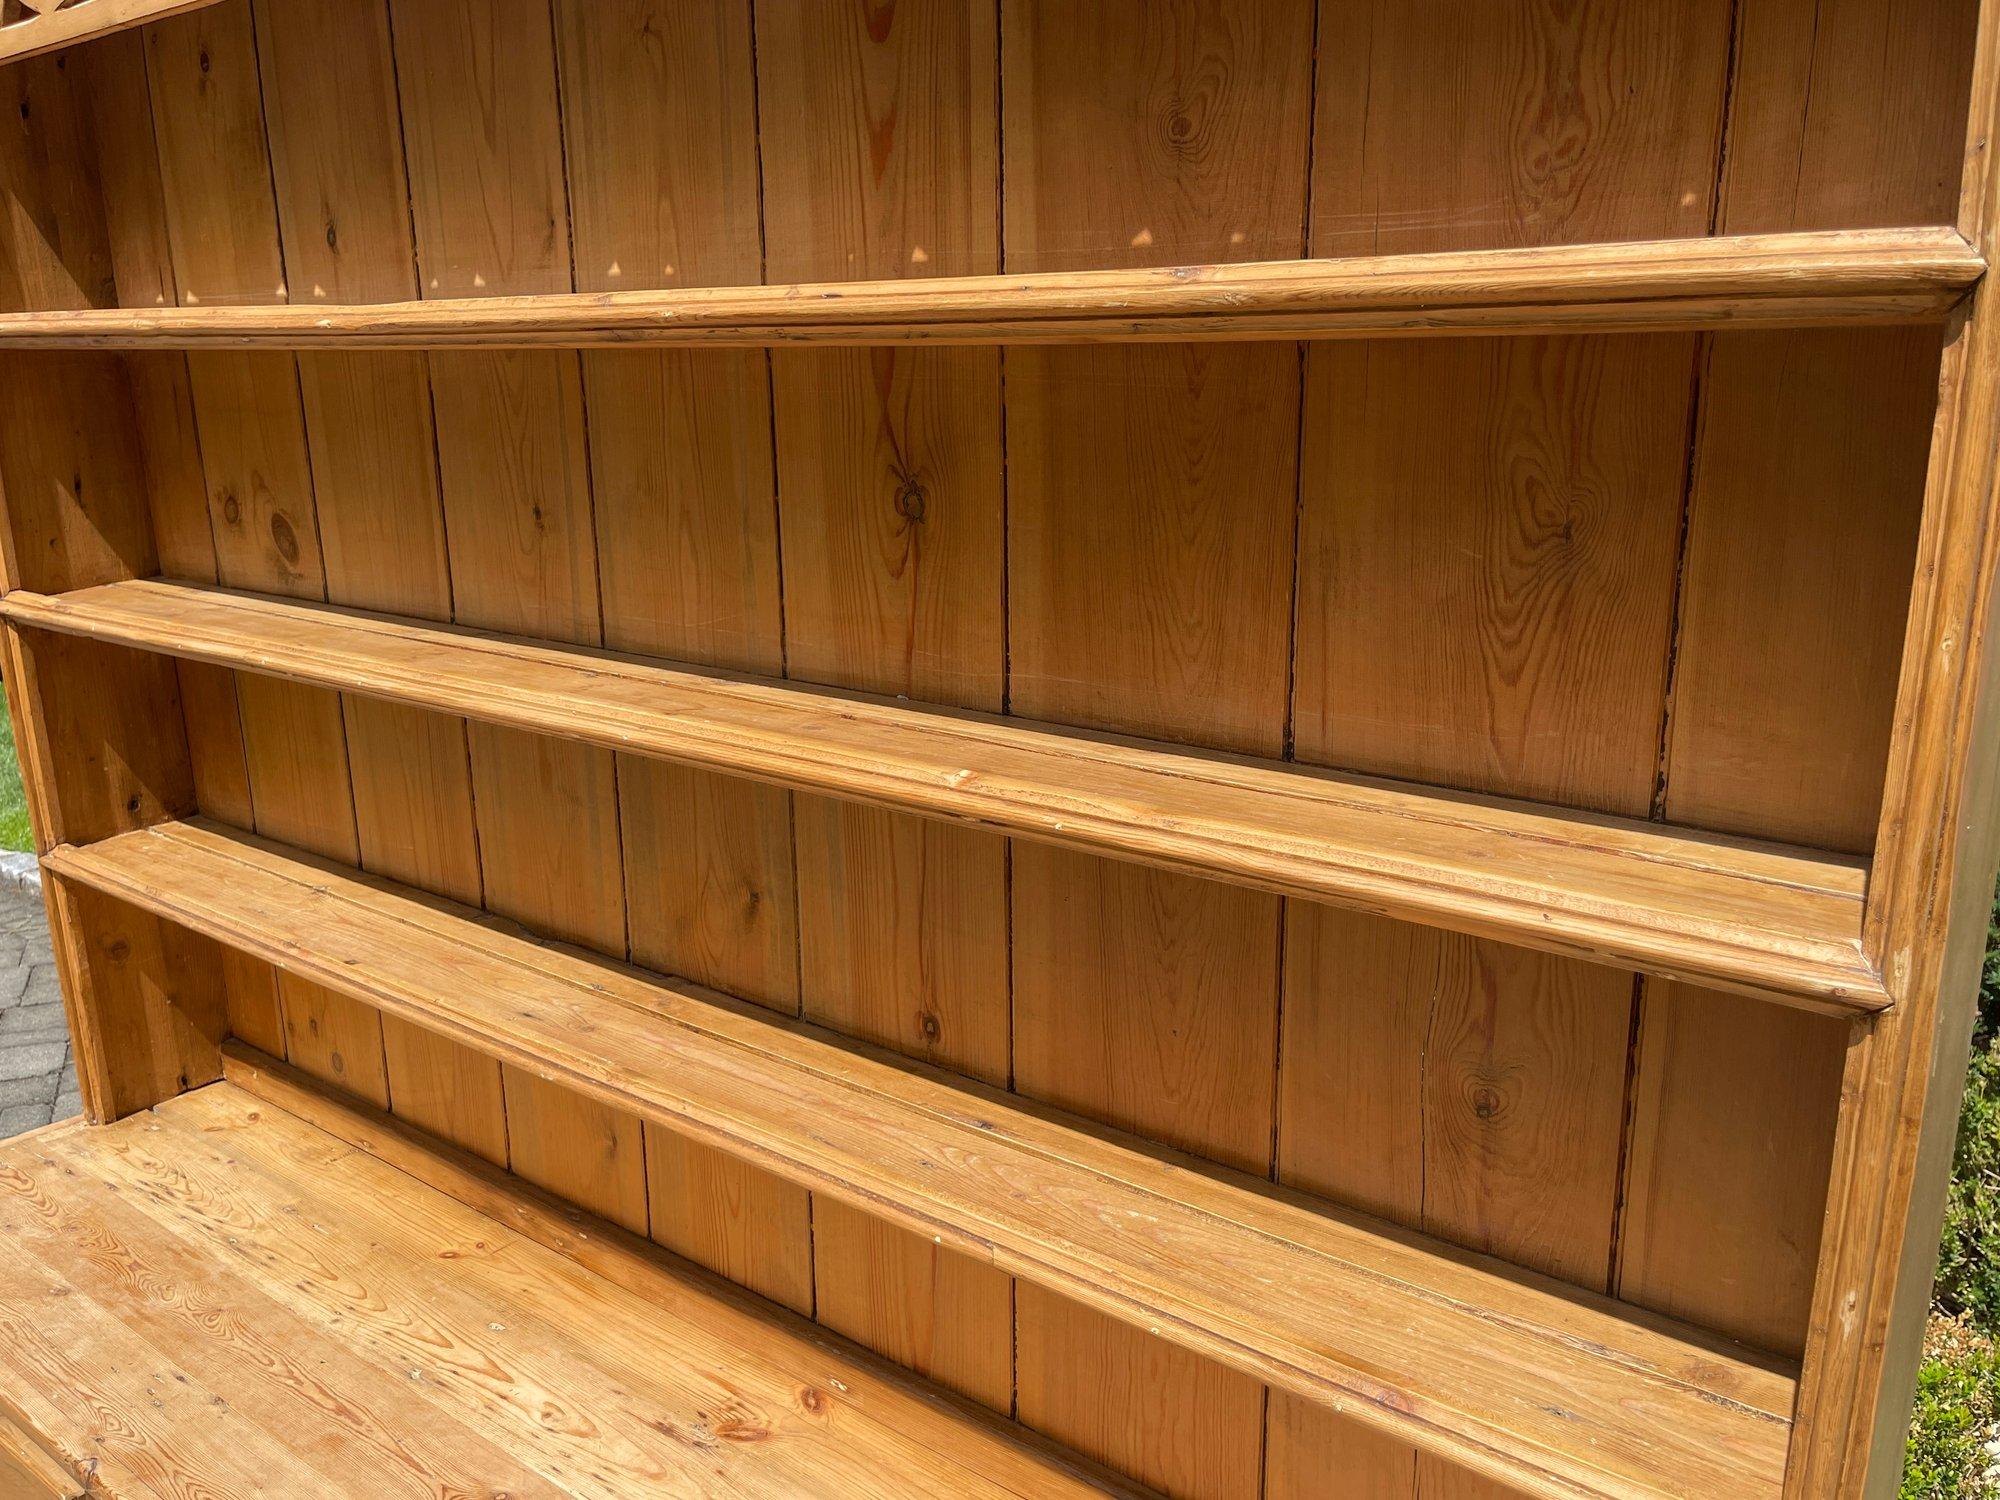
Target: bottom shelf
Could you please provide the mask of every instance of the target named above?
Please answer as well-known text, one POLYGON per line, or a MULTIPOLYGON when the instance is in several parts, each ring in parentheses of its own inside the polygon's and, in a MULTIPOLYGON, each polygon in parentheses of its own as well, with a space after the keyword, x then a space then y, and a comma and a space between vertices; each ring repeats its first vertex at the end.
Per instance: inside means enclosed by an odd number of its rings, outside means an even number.
POLYGON ((238 1052, 224 1081, 105 1128, 66 1123, 0 1146, 0 1414, 75 1478, 58 1493, 134 1497, 507 1495, 510 1500, 563 1496, 1078 1497, 1119 1490, 1116 1482, 1004 1422, 952 1402, 816 1329, 387 1119, 318 1094, 280 1065, 238 1052))
POLYGON ((43 863, 55 878, 100 891, 586 1096, 699 1141, 1080 1302, 1524 1493, 1566 1500, 1585 1495, 1712 1500, 1776 1496, 1781 1489, 1797 1372, 1696 1330, 1295 1195, 705 991, 527 935, 508 923, 212 823, 192 819, 49 852, 43 863))

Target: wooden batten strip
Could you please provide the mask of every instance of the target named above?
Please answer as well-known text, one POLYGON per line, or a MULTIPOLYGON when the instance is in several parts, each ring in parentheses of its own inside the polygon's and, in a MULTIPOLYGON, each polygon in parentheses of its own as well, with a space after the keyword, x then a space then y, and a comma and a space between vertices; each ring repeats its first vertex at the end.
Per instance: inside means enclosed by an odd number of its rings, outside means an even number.
POLYGON ((1941 319, 1984 273, 1984 259, 1952 228, 1901 228, 1698 238, 1542 248, 1074 272, 602 293, 557 293, 356 305, 311 304, 48 311, 0 316, 0 348, 520 348, 533 346, 1067 343, 1635 331, 1895 323, 1941 319))
POLYGON ((553 1081, 718 1147, 1497 1479, 1536 1496, 1775 1495, 1789 1431, 1792 1372, 1696 1331, 1225 1172, 714 994, 528 936, 489 916, 207 822, 163 825, 47 856, 49 869, 553 1081))
POLYGON ((1477 797, 965 711, 952 710, 185 583, 146 580, 47 596, 15 591, 0 608, 14 623, 128 645, 1019 835, 1039 841, 1842 1013, 1879 1010, 1888 1000, 1860 949, 1864 862, 1528 803, 1477 797))
POLYGON ((21 60, 214 4, 218 0, 77 0, 62 9, 47 8, 0 29, 0 64, 21 60))

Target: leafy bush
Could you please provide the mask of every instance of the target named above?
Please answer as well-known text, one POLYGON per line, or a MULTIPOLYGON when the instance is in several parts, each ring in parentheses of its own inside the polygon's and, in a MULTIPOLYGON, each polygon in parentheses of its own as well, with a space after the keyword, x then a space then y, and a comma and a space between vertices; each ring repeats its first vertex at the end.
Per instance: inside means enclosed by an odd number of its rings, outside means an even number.
POLYGON ((1960 1122, 1933 1300, 1938 1312, 1964 1318, 1989 1334, 2000 1333, 2000 920, 1990 929, 1972 1053, 1960 1122))
POLYGON ((1987 1446, 2000 1426, 2000 1353, 1991 1341, 1959 1323, 1938 1318, 1927 1338, 1899 1500, 1981 1500, 1994 1490, 1981 1482, 1992 1470, 1994 1459, 1987 1446))

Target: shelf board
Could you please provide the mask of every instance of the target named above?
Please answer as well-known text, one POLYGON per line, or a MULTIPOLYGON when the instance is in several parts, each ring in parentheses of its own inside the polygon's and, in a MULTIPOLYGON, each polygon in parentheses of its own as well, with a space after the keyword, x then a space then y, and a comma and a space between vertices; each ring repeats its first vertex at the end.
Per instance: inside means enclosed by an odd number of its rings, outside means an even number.
POLYGON ((557 1083, 729 1152, 1507 1484, 1543 1496, 1777 1496, 1796 1386, 1792 1371, 1681 1326, 1212 1167, 702 990, 528 936, 496 919, 211 823, 165 823, 45 857, 47 869, 557 1083))
POLYGON ((528 1185, 367 1109, 314 1092, 290 1069, 232 1048, 230 1076, 109 1126, 69 1123, 0 1144, 1 1412, 62 1477, 62 1486, 0 1493, 104 1497, 603 1496, 656 1500, 697 1495, 990 1500, 1142 1500, 1140 1491, 1003 1419, 948 1400, 910 1375, 611 1226, 564 1208, 528 1185))
POLYGON ((908 341, 979 344, 1630 331, 1911 322, 1941 319, 1983 274, 1985 261, 1956 230, 1939 227, 1785 233, 1519 249, 1080 272, 476 298, 364 305, 191 306, 17 313, 0 317, 0 348, 515 348, 539 346, 873 344, 908 341))
POLYGON ((58 0, 23 0, 27 13, 16 21, 0 27, 0 64, 21 60, 214 4, 218 0, 74 0, 58 9, 58 0))
POLYGON ((1841 1013, 1880 1010, 1890 999, 1861 950, 1865 862, 1540 805, 1472 796, 1267 761, 742 675, 186 583, 143 579, 50 596, 14 591, 0 605, 12 622, 283 678, 1039 840, 1043 842, 1841 1013))

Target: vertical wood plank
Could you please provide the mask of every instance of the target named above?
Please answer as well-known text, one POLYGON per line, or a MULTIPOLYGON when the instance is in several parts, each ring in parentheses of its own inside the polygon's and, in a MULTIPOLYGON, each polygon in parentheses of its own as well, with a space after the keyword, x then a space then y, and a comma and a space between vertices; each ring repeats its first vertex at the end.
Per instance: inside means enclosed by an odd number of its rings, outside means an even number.
MULTIPOLYGON (((256 15, 277 210, 293 298, 351 303, 411 299, 419 294, 387 5, 333 0, 258 0, 256 15)), ((427 362, 422 354, 302 354, 298 371, 329 600, 428 619, 451 619, 452 605, 427 362)), ((394 879, 477 905, 482 894, 464 722, 355 696, 342 701, 360 864, 394 879)), ((396 1018, 381 1018, 386 1091, 398 1114, 497 1161, 505 1143, 499 1064, 396 1018)))
POLYGON ((1609 1271, 1634 976, 1627 972, 1349 912, 1294 902, 1289 914, 1279 1176, 1284 1182, 1582 1285, 1604 1289, 1609 1271))
MULTIPOLYGON (((1667 818, 1842 849, 1868 849, 1880 804, 1936 396, 1940 340, 1934 328, 1715 335, 1704 377, 1663 796, 1667 818)), ((1724 1004, 1679 986, 1648 984, 1637 1064, 1629 1203, 1618 1282, 1626 1294, 1784 1351, 1804 1344, 1841 1090, 1828 1082, 1857 1054, 1835 1030, 1737 1011, 1704 1025, 1724 1004), (1705 1117, 1720 1081, 1782 1053, 1732 1114, 1727 1154, 1705 1117)), ((1966 0, 1828 5, 1760 0, 1741 7, 1728 155, 1715 227, 1727 234, 1955 220, 1975 6, 1966 0)))
MULTIPOLYGON (((1309 346, 1306 360, 1295 721, 1296 755, 1307 760, 1641 815, 1652 809, 1665 700, 1697 345, 1685 336, 1309 346)), ((1292 902, 1288 914, 1280 1176, 1601 1289, 1610 1270, 1634 989, 1631 976, 1292 902)), ((1310 250, 1318 255, 1389 253, 1704 234, 1713 209, 1732 8, 1725 0, 1655 0, 1562 9, 1439 1, 1321 6, 1310 250)), ((1277 1404, 1268 1495, 1305 1496, 1352 1467, 1360 1495, 1435 1500, 1492 1491, 1462 1470, 1385 1452, 1379 1441, 1325 1414, 1277 1404)))
POLYGON ((1018 1283, 1019 1399, 1021 1421, 1170 1495, 1252 1500, 1260 1493, 1260 1449, 1266 1390, 1255 1381, 1119 1321, 1056 1296, 1029 1282, 1018 1283))
MULTIPOLYGON (((100 172, 99 180, 118 305, 129 307, 173 306, 179 301, 165 201, 165 186, 148 79, 147 48, 142 32, 131 31, 69 54, 69 65, 87 85, 100 172)), ((125 355, 161 572, 170 576, 212 582, 218 579, 215 543, 186 357, 164 352, 125 355)), ((233 675, 222 669, 186 662, 177 663, 181 701, 200 811, 240 826, 252 825, 249 778, 233 675)), ((271 974, 244 990, 228 954, 224 954, 233 1025, 243 1019, 247 1035, 275 1036, 280 1026, 271 974)))
POLYGON ((379 1012, 364 1003, 281 971, 276 978, 284 1026, 285 1054, 294 1065, 331 1086, 364 1098, 379 1108, 387 1108, 390 1097, 379 1012))
MULTIPOLYGON (((1280 345, 1006 350, 1010 705, 1014 712, 1274 754, 1285 748, 1299 411, 1299 350, 1280 345)), ((1304 247, 1314 15, 1310 3, 1084 8, 1032 2, 1002 9, 1007 271, 1296 257, 1304 247)), ((1017 1087, 1260 1172, 1271 1165, 1280 906, 1275 899, 1180 877, 1021 845, 1014 850, 1015 1062, 1017 1087)), ((1020 1419, 1180 1495, 1256 1494, 1265 1400, 1261 1387, 1023 1286, 1018 1313, 1020 1419)))
POLYGON ((986 833, 817 797, 798 798, 800 927, 812 935, 803 952, 803 988, 808 1016, 835 1029, 1003 1087, 1009 1080, 1007 844, 986 833))
MULTIPOLYGON (((787 666, 790 675, 990 709, 1003 706, 1002 517, 999 362, 996 350, 773 351, 774 434, 783 540, 787 666)), ((921 0, 873 10, 783 0, 755 6, 768 281, 969 274, 999 271, 996 16, 992 0, 921 0)), ((803 1007, 813 1018, 989 1078, 1008 1076, 1005 841, 810 797, 795 799, 803 1007)), ((1003 1411, 1011 1407, 1013 1351, 1009 1278, 824 1200, 814 1206, 818 1316, 831 1326, 1003 1411)))
MULTIPOLYGON (((570 220, 563 172, 555 32, 550 7, 535 0, 395 0, 389 9, 422 296, 572 291, 570 220)), ((574 352, 434 354, 431 377, 453 616, 462 624, 595 644, 602 636, 580 366, 574 352)), ((486 905, 543 932, 621 956, 627 947, 614 762, 609 752, 482 726, 469 727, 467 752, 486 905)), ((504 1068, 506 1135, 513 1170, 643 1234, 647 1218, 642 1132, 636 1119, 504 1068)))
POLYGON ((1616 1294, 1790 1358, 1802 1352, 1826 1197, 1848 1028, 1838 1020, 1775 1006, 1740 1007, 1730 995, 1649 979, 1642 1012, 1616 1294))
MULTIPOLYGON (((0 586, 54 591, 148 573, 158 562, 148 514, 146 463, 128 371, 120 362, 87 355, 8 365, 0 414, 0 586)), ((27 774, 29 808, 37 849, 100 838, 192 809, 194 780, 172 665, 165 659, 6 628, 0 635, 14 736, 27 774)), ((111 1120, 216 1076, 224 999, 215 950, 147 916, 49 879, 44 894, 85 1111, 95 1120, 111 1120)), ((0 202, 0 309, 115 301, 115 266, 97 166, 102 154, 92 89, 53 60, 0 82, 0 202)))
POLYGON ((1261 1175, 1272 1165, 1280 902, 1263 894, 1024 842, 1014 848, 1015 1072, 1019 1092, 1261 1175))
POLYGON ((1311 351, 1300 547, 1296 743, 1299 760, 1643 816, 1653 798, 1666 679, 1695 346, 1691 336, 1480 340, 1315 345, 1311 351))
MULTIPOLYGON (((249 0, 230 1, 147 29, 147 59, 175 283, 183 303, 283 301, 287 294, 249 0)), ((207 484, 219 582, 309 599, 326 596, 296 363, 290 355, 215 353, 189 359, 191 393, 207 484)), ((246 677, 237 682, 252 815, 257 830, 350 863, 356 858, 352 798, 338 696, 330 692, 246 677)))

